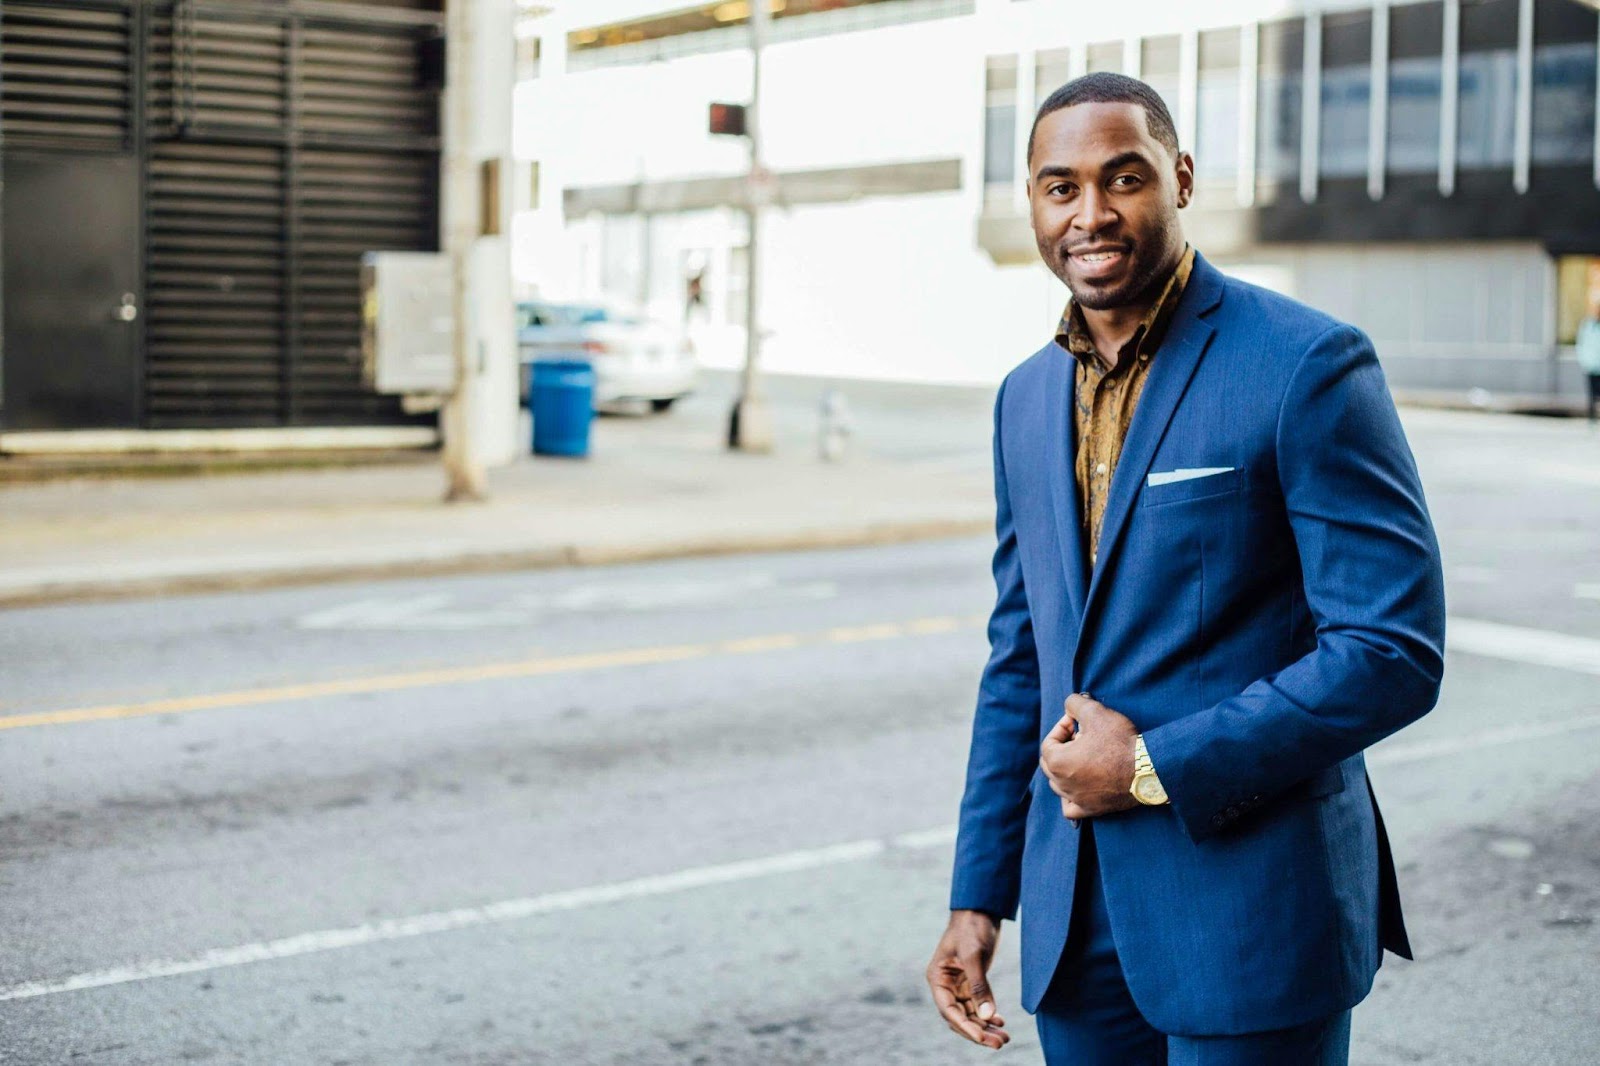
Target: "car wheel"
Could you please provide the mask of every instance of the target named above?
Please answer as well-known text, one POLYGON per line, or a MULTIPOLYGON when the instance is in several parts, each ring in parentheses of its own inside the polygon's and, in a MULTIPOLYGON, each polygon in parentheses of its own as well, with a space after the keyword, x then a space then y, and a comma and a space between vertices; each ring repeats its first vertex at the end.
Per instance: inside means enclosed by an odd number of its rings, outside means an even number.
POLYGON ((655 413, 664 413, 670 410, 678 398, 674 398, 654 399, 650 401, 651 410, 655 413))

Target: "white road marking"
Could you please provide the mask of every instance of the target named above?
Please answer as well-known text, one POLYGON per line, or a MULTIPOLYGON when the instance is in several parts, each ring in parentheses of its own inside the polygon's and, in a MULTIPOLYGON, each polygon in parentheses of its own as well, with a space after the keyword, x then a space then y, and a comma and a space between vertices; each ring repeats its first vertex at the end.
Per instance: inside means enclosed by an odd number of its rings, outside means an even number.
POLYGON ((921 849, 946 845, 954 839, 954 827, 907 833, 890 840, 870 839, 565 891, 506 900, 480 906, 428 913, 211 950, 187 958, 158 960, 82 973, 51 981, 32 981, 0 988, 0 1001, 19 1000, 174 976, 219 970, 257 962, 303 956, 509 921, 867 860, 893 849, 921 849))
POLYGON ((1497 582, 1501 575, 1501 571, 1493 568, 1477 566, 1463 565, 1449 568, 1445 572, 1448 580, 1456 582, 1474 584, 1492 584, 1497 582))
POLYGON ((1574 597, 1581 599, 1589 599, 1600 600, 1600 583, 1579 583, 1574 588, 1574 597))
POLYGON ((1532 665, 1551 667, 1600 676, 1600 640, 1546 630, 1514 626, 1479 620, 1451 617, 1446 623, 1446 650, 1532 665))
MULTIPOLYGON (((31 981, 0 988, 0 1003, 229 968, 256 962, 290 958, 504 922, 866 860, 879 856, 892 848, 923 849, 947 846, 955 839, 955 827, 947 826, 901 834, 889 840, 871 839, 553 893, 309 933, 209 951, 188 958, 156 960, 78 974, 55 980, 31 981)), ((1449 649, 1455 651, 1600 675, 1600 640, 1470 619, 1449 619, 1449 649)), ((1571 719, 1442 740, 1379 747, 1368 755, 1373 764, 1403 763, 1458 754, 1492 745, 1541 739, 1600 727, 1600 713, 1571 719)), ((842 629, 837 635, 856 635, 842 629)))
POLYGON ((1501 727, 1471 735, 1440 740, 1408 743, 1382 744, 1368 753, 1367 762, 1377 765, 1404 763, 1461 754, 1488 747, 1548 738, 1591 729, 1600 729, 1600 713, 1570 719, 1512 727, 1501 727))
POLYGON ((456 605, 449 594, 366 599, 339 604, 303 615, 295 622, 301 629, 460 630, 532 625, 551 615, 606 611, 644 611, 723 604, 753 598, 763 601, 815 601, 836 598, 839 587, 832 581, 782 582, 768 574, 750 574, 720 580, 690 579, 647 582, 589 583, 554 593, 529 593, 496 602, 456 605))
POLYGON ((1532 469, 1536 475, 1540 475, 1553 480, 1594 487, 1600 487, 1600 469, 1588 464, 1553 462, 1547 461, 1533 464, 1532 469))

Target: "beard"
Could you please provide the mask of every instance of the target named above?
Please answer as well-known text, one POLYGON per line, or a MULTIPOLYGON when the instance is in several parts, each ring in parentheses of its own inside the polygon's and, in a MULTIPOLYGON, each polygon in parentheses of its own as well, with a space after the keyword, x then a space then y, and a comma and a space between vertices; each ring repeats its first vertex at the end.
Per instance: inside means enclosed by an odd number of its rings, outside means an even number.
POLYGON ((1079 279, 1073 276, 1066 247, 1051 247, 1040 241, 1040 252, 1056 275, 1068 288, 1075 303, 1089 310, 1103 310, 1135 304, 1147 296, 1172 268, 1183 245, 1175 219, 1165 220, 1141 239, 1127 241, 1129 268, 1123 278, 1101 283, 1079 279))

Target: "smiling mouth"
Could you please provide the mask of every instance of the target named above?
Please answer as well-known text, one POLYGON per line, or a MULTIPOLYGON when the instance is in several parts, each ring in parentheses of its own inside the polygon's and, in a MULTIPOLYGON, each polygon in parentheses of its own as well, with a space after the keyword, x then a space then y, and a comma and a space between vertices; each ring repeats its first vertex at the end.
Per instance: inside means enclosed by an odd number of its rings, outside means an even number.
POLYGON ((1106 249, 1087 252, 1069 252, 1069 257, 1085 263, 1102 263, 1111 261, 1121 257, 1126 254, 1124 249, 1106 249))

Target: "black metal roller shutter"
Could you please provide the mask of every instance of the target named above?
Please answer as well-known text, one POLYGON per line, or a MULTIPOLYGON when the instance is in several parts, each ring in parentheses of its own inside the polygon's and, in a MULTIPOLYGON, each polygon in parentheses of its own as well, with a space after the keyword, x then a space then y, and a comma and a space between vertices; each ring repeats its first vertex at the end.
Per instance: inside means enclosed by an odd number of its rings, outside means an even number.
POLYGON ((238 145, 161 142, 152 144, 147 163, 146 335, 146 420, 150 426, 271 426, 285 423, 285 370, 286 362, 283 149, 269 145, 238 145))
POLYGON ((0 14, 0 70, 4 70, 0 93, 0 126, 8 148, 119 150, 131 148, 132 123, 132 13, 126 4, 19 3, 6 0, 0 14))
POLYGON ((363 251, 437 249, 438 150, 436 93, 418 80, 418 41, 439 31, 438 3, 227 3, 222 0, 177 0, 152 12, 147 51, 147 423, 152 427, 375 424, 427 421, 401 412, 397 398, 370 394, 359 381, 359 261, 363 251))

